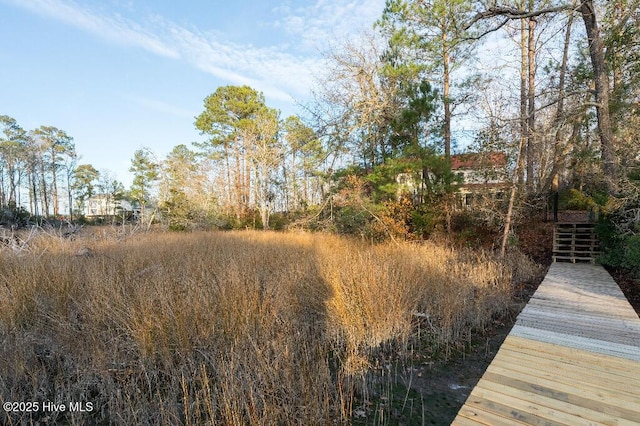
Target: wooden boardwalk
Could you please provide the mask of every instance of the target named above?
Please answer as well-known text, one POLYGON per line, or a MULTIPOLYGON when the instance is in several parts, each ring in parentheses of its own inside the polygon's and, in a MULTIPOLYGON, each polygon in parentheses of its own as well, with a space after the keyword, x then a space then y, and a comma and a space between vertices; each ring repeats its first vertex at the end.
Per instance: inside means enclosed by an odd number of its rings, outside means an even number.
POLYGON ((516 323, 483 376, 473 390, 452 424, 459 425, 489 425, 493 426, 526 424, 535 425, 640 425, 640 319, 609 274, 600 266, 587 264, 553 263, 547 275, 534 295, 518 317, 516 323))

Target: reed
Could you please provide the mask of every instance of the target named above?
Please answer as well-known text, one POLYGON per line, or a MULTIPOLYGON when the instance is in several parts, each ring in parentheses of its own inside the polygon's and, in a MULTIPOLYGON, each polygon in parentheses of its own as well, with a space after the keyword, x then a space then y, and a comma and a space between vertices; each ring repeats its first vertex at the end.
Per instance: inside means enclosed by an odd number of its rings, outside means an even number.
POLYGON ((29 249, 18 253, 0 252, 0 400, 67 403, 66 412, 0 413, 0 423, 45 422, 74 424, 324 424, 349 421, 367 383, 363 381, 382 351, 399 354, 421 341, 420 350, 446 353, 510 307, 513 268, 488 254, 457 251, 431 244, 372 245, 327 234, 247 232, 181 234, 159 233, 128 235, 87 234, 72 241, 47 234, 33 240, 29 249), (87 412, 70 412, 70 402, 91 402, 93 409, 87 412))

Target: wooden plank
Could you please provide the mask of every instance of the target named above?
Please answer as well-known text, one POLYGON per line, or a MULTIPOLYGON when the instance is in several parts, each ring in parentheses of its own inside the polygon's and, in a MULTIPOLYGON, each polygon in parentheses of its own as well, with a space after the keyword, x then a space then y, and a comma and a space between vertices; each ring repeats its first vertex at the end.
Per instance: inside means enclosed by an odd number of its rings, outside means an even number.
MULTIPOLYGON (((639 318, 633 309, 629 310, 619 307, 608 310, 603 306, 601 310, 596 307, 592 307, 585 303, 581 303, 577 301, 573 303, 561 303, 550 300, 544 300, 539 298, 535 300, 531 300, 523 312, 526 315, 529 309, 544 309, 550 312, 560 312, 567 311, 574 314, 578 314, 587 315, 592 317, 611 318, 634 322, 639 318)), ((622 301, 619 302, 621 305, 622 301)))
POLYGON ((539 329, 516 325, 512 329, 511 334, 518 337, 527 338, 531 340, 561 345, 592 352, 626 359, 640 362, 640 352, 637 347, 623 344, 615 343, 573 335, 569 335, 552 331, 539 329))
POLYGON ((503 394, 522 400, 517 404, 527 410, 532 411, 539 416, 562 422, 566 424, 592 424, 596 422, 600 424, 621 424, 636 425, 635 420, 622 417, 620 413, 633 418, 634 412, 627 413, 619 407, 603 404, 598 407, 594 407, 591 401, 582 401, 570 395, 565 397, 550 389, 545 389, 540 387, 528 388, 528 384, 509 377, 494 377, 490 376, 479 385, 479 392, 484 391, 494 392, 487 398, 501 399, 503 394))
POLYGON ((636 346, 640 346, 640 323, 636 324, 630 321, 626 321, 619 317, 608 317, 600 315, 592 315, 582 312, 578 313, 570 310, 566 310, 556 309, 541 309, 530 305, 530 309, 522 312, 518 319, 519 325, 538 324, 538 327, 548 325, 547 329, 551 330, 559 328, 565 329, 579 333, 585 333, 596 336, 600 334, 603 340, 608 340, 607 337, 615 336, 623 338, 627 342, 636 346))
POLYGON ((634 377, 640 377, 640 367, 637 362, 606 355, 593 353, 575 348, 521 338, 510 334, 503 343, 500 350, 504 349, 530 354, 542 358, 553 359, 562 362, 570 363, 599 369, 609 374, 615 374, 634 377))
POLYGON ((470 397, 471 405, 481 405, 487 409, 504 416, 510 415, 512 419, 522 422, 528 425, 565 425, 569 424, 574 425, 588 425, 593 423, 586 419, 548 407, 539 405, 540 398, 536 401, 532 402, 523 399, 524 393, 515 388, 504 388, 500 390, 495 390, 483 385, 487 382, 481 381, 473 391, 470 397))
POLYGON ((551 297, 555 298, 558 303, 573 303, 578 300, 585 301, 595 301, 602 297, 604 298, 599 302, 605 304, 605 306, 616 307, 616 303, 626 301, 626 297, 619 289, 608 286, 594 286, 586 289, 577 285, 559 284, 547 284, 544 288, 540 288, 533 296, 533 300, 542 299, 547 299, 551 297))
POLYGON ((512 351, 505 347, 500 348, 500 361, 516 365, 531 365, 542 372, 557 375, 561 374, 565 377, 577 381, 598 386, 605 383, 624 389, 631 394, 637 396, 640 401, 640 388, 638 385, 638 377, 631 376, 624 370, 620 370, 612 373, 612 369, 604 370, 585 363, 581 363, 574 359, 561 361, 552 357, 544 358, 521 352, 512 351))
MULTIPOLYGON (((508 426, 517 425, 536 424, 530 422, 537 419, 531 415, 523 419, 519 413, 515 415, 512 407, 474 395, 473 397, 470 397, 468 403, 463 410, 461 410, 459 416, 475 422, 479 424, 494 426, 508 426)), ((455 421, 451 424, 460 424, 455 421)))
MULTIPOLYGON (((554 320, 562 319, 567 322, 581 324, 588 322, 590 327, 602 327, 609 330, 614 329, 618 329, 635 333, 640 333, 640 321, 636 318, 602 313, 598 312, 582 311, 574 311, 573 309, 556 305, 548 305, 544 306, 533 301, 527 307, 519 316, 519 320, 523 315, 541 318, 550 318, 554 320)), ((627 312, 620 310, 621 314, 627 312)))
POLYGON ((577 301, 573 302, 561 302, 551 299, 545 299, 538 297, 529 301, 529 303, 521 313, 526 315, 530 310, 535 309, 544 310, 551 313, 559 313, 566 312, 570 315, 578 316, 581 315, 587 317, 609 319, 618 319, 630 323, 635 328, 640 327, 637 323, 639 317, 632 308, 627 309, 620 300, 618 304, 610 309, 600 309, 596 310, 597 306, 593 307, 577 301))
POLYGON ((453 420, 452 425, 461 426, 476 426, 481 425, 490 426, 490 423, 487 423, 483 422, 479 419, 477 420, 472 418, 466 417, 460 414, 453 420))
POLYGON ((603 321, 591 321, 573 322, 557 316, 547 317, 541 314, 536 315, 530 314, 522 316, 518 319, 518 326, 531 328, 554 332, 572 336, 578 336, 610 343, 636 347, 640 347, 640 330, 628 329, 611 325, 609 329, 605 327, 607 323, 603 321))
POLYGON ((497 392, 477 385, 468 399, 469 403, 468 409, 472 411, 476 410, 493 413, 497 418, 501 418, 505 420, 504 425, 514 424, 539 425, 551 426, 562 425, 562 423, 556 421, 549 416, 543 417, 537 408, 523 400, 506 393, 497 392))
POLYGON ((585 398, 604 398, 596 400, 601 401, 609 400, 614 401, 612 405, 621 405, 630 407, 636 404, 638 412, 640 412, 640 406, 638 396, 627 392, 625 388, 611 386, 610 382, 588 382, 584 377, 576 379, 567 376, 565 371, 552 373, 546 372, 542 369, 538 369, 537 366, 544 363, 543 358, 533 367, 511 363, 501 357, 494 360, 486 371, 489 373, 494 373, 553 389, 558 390, 564 393, 571 393, 572 387, 575 392, 585 398))
MULTIPOLYGON (((628 419, 640 422, 640 404, 630 398, 620 399, 620 393, 598 389, 591 389, 581 388, 576 382, 572 385, 538 377, 518 374, 512 370, 507 369, 491 364, 485 374, 487 381, 503 380, 505 384, 515 382, 522 383, 522 389, 515 386, 509 391, 513 394, 515 389, 525 390, 534 393, 538 393, 543 396, 567 402, 576 405, 594 410, 621 416, 626 415, 628 419)), ((477 386, 485 386, 479 382, 477 386)))
MULTIPOLYGON (((536 299, 550 295, 557 296, 564 296, 556 300, 560 302, 572 302, 574 298, 578 298, 588 300, 593 300, 600 296, 609 296, 612 300, 603 300, 600 302, 613 302, 614 300, 621 301, 626 300, 625 296, 619 288, 608 283, 594 284, 588 287, 570 281, 568 282, 550 282, 539 288, 533 296, 536 299)), ((615 303, 610 305, 614 307, 615 303)))

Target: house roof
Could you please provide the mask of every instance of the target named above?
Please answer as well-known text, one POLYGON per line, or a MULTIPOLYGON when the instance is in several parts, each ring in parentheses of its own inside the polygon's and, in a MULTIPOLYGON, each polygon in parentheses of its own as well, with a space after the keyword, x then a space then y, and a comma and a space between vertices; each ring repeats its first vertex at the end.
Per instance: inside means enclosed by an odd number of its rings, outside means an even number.
POLYGON ((471 169, 475 170, 487 167, 503 167, 507 165, 507 161, 506 154, 502 152, 491 152, 487 153, 468 153, 451 155, 451 170, 467 169, 471 169))

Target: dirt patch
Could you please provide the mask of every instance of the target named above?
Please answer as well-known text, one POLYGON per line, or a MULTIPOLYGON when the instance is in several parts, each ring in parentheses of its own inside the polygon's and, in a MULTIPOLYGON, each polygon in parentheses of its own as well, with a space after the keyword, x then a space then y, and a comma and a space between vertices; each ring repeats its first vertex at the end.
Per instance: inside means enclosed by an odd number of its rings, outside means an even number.
POLYGON ((480 379, 514 325, 518 314, 526 304, 539 286, 540 281, 520 284, 515 290, 513 309, 503 317, 494 320, 484 333, 476 336, 468 347, 451 358, 434 362, 431 366, 425 368, 412 386, 421 393, 425 399, 425 412, 421 424, 436 425, 445 425, 451 423, 475 386, 480 379))
POLYGON ((416 381, 415 388, 420 389, 425 399, 426 411, 424 417, 424 424, 433 425, 443 425, 451 423, 492 360, 511 329, 515 321, 515 317, 506 322, 495 321, 491 329, 487 333, 476 340, 468 351, 457 356, 445 362, 438 362, 424 371, 422 376, 416 381))

